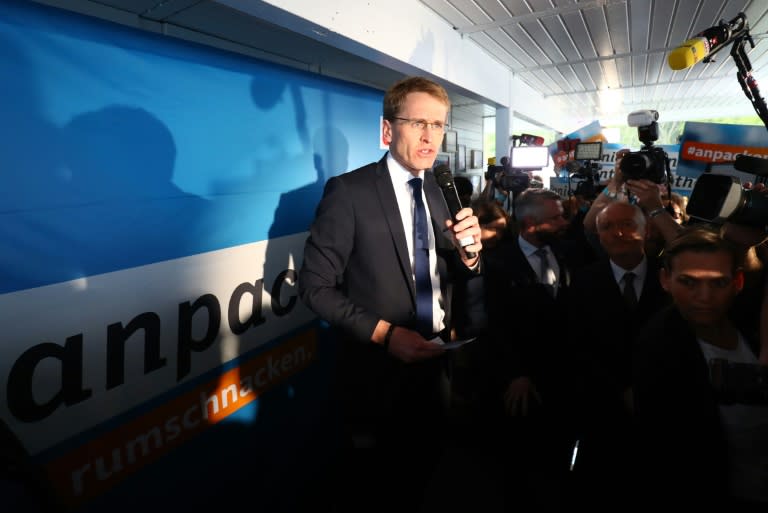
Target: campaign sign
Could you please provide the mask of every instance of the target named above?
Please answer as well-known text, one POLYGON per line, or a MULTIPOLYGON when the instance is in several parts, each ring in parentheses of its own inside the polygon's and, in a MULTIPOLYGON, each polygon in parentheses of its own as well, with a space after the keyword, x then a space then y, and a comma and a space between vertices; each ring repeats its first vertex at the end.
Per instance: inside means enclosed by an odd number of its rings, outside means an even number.
MULTIPOLYGON (((720 172, 722 167, 727 167, 735 162, 737 155, 745 155, 763 158, 768 158, 768 133, 764 126, 754 126, 695 122, 686 122, 681 139, 680 158, 678 173, 682 176, 695 178, 705 172, 720 172)), ((739 173, 738 176, 744 181, 755 181, 759 179, 752 173, 739 173)))

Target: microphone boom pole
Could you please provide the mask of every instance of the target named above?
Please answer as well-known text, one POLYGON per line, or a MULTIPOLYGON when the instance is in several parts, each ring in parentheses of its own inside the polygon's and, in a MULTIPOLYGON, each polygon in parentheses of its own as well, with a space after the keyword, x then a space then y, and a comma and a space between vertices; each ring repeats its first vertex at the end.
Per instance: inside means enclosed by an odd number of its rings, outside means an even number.
POLYGON ((754 42, 748 31, 747 31, 734 41, 731 51, 731 55, 738 69, 737 74, 737 79, 743 91, 752 104, 757 114, 768 130, 768 107, 759 90, 757 82, 752 73, 752 67, 744 47, 747 40, 754 49, 754 42))

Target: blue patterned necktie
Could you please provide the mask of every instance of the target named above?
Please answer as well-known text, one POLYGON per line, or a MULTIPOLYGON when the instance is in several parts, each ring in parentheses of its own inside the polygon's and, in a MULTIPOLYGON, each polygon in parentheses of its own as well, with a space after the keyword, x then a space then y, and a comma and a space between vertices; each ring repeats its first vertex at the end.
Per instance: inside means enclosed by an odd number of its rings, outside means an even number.
POLYGON ((424 335, 433 333, 432 290, 431 279, 429 269, 429 257, 428 220, 422 196, 422 178, 414 178, 409 180, 415 204, 414 215, 414 267, 416 299, 417 330, 424 335))

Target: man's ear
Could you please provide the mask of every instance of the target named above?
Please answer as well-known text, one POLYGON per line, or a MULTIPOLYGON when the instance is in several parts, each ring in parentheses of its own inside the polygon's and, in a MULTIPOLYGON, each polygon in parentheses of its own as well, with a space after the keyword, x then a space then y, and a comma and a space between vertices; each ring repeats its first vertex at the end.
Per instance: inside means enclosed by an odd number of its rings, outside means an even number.
POLYGON ((664 290, 668 292, 669 290, 668 288, 670 279, 671 279, 670 273, 663 267, 659 270, 659 280, 661 285, 664 290))
POLYGON ((391 142, 392 138, 392 126, 389 120, 383 119, 382 122, 382 143, 388 146, 391 142))
POLYGON ((745 278, 743 270, 740 269, 736 271, 734 278, 734 286, 736 287, 737 291, 737 292, 741 292, 744 286, 745 278))

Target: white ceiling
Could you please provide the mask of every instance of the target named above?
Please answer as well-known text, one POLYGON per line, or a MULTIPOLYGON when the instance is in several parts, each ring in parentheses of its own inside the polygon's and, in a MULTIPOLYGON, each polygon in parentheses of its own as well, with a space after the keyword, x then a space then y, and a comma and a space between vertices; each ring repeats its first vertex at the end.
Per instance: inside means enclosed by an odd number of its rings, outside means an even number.
POLYGON ((768 44, 765 37, 768 26, 768 1, 763 0, 483 0, 420 0, 464 36, 470 38, 548 100, 559 101, 585 118, 626 121, 627 112, 650 108, 660 111, 660 121, 685 120, 755 114, 753 106, 742 90, 736 77, 737 68, 730 54, 730 44, 715 54, 715 63, 700 62, 685 70, 673 71, 667 64, 667 54, 690 37, 724 20, 730 22, 740 11, 746 14, 755 47, 746 46, 755 78, 768 80, 768 44))

